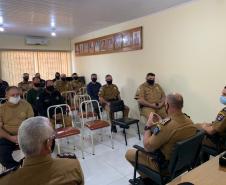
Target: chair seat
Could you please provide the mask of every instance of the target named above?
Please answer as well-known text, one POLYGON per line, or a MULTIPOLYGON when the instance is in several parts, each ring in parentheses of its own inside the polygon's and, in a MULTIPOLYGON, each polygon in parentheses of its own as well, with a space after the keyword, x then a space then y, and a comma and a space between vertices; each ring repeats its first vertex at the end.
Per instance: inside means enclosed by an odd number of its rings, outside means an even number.
POLYGON ((74 135, 80 134, 80 130, 76 128, 71 127, 67 127, 65 128, 59 128, 55 130, 56 132, 56 139, 58 139, 74 135))
POLYGON ((78 114, 80 118, 83 116, 83 118, 89 118, 95 116, 93 117, 97 117, 97 113, 93 112, 86 112, 88 113, 84 112, 79 112, 78 114))
POLYGON ((110 126, 110 125, 107 121, 99 120, 93 120, 95 121, 90 121, 85 124, 85 126, 91 130, 94 130, 110 126))
POLYGON ((140 120, 129 118, 121 118, 117 119, 113 119, 112 122, 113 124, 118 125, 122 128, 129 128, 129 125, 138 123, 139 121, 140 120))

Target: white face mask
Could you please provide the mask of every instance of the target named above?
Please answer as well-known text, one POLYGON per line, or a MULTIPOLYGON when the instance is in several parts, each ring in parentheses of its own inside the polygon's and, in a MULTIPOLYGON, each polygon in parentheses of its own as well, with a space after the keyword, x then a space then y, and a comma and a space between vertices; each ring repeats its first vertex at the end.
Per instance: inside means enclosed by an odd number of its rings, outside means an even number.
POLYGON ((8 101, 13 104, 18 104, 20 100, 20 96, 15 96, 17 97, 10 97, 8 101))

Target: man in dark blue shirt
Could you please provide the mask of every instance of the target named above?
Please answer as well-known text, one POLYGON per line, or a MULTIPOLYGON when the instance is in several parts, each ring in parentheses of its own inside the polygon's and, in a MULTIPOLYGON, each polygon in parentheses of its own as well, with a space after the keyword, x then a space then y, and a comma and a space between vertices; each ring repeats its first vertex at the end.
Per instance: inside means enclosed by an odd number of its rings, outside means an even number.
POLYGON ((87 86, 87 92, 89 96, 90 96, 92 100, 96 100, 99 101, 99 97, 98 94, 101 87, 101 85, 98 81, 97 83, 97 76, 96 74, 92 74, 91 77, 91 81, 87 86))

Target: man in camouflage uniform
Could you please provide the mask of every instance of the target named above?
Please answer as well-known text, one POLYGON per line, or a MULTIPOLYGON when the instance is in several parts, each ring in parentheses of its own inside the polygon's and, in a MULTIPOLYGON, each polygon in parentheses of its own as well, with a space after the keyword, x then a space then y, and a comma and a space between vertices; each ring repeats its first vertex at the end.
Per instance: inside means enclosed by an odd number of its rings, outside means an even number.
POLYGON ((29 74, 28 73, 24 73, 23 76, 23 81, 19 83, 18 84, 18 88, 22 89, 23 94, 24 93, 31 89, 32 87, 32 81, 29 81, 29 74))
POLYGON ((77 94, 81 93, 80 90, 83 86, 84 88, 84 84, 83 83, 79 81, 79 77, 78 77, 77 73, 73 73, 72 76, 72 81, 70 83, 71 90, 74 90, 76 93, 77 94))
POLYGON ((56 80, 54 83, 55 88, 61 93, 67 91, 71 90, 70 89, 70 85, 68 81, 66 79, 66 74, 61 74, 61 79, 60 80, 56 80))

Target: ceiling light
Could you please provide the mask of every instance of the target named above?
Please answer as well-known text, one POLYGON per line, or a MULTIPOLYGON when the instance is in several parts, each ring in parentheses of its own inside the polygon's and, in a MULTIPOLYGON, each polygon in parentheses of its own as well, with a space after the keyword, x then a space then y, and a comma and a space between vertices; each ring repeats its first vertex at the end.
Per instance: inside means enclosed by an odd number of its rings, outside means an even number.
POLYGON ((57 33, 53 32, 52 31, 51 36, 55 37, 57 35, 55 34, 57 33))
POLYGON ((1 25, 0 30, 0 32, 4 32, 5 30, 1 25))
POLYGON ((54 28, 55 26, 55 22, 51 22, 51 27, 54 28))
POLYGON ((3 24, 3 18, 4 17, 0 16, 0 25, 3 24))

